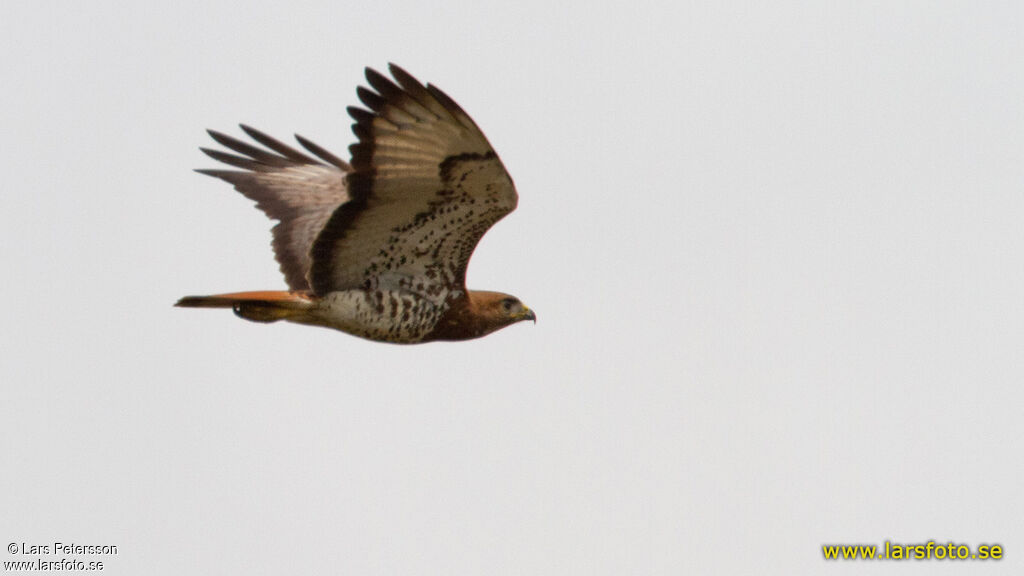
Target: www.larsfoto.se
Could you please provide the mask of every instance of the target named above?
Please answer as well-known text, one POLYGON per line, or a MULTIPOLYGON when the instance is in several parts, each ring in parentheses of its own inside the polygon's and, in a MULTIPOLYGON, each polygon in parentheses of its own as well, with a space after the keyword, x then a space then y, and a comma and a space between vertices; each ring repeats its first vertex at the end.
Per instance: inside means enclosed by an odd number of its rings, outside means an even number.
POLYGON ((883 547, 872 545, 822 545, 823 556, 827 560, 993 560, 1002 559, 1004 552, 1000 544, 982 544, 973 549, 969 545, 951 543, 941 544, 931 541, 921 544, 900 544, 886 541, 883 547))

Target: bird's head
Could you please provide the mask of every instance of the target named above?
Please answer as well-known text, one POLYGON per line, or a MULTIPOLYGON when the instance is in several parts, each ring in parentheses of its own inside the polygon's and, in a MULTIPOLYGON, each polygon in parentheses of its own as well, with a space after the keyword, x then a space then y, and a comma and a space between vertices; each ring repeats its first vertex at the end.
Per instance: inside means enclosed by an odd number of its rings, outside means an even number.
POLYGON ((525 320, 531 320, 536 322, 536 314, 526 306, 516 297, 506 294, 494 292, 484 292, 476 291, 471 294, 478 311, 502 324, 502 326, 525 320))
POLYGON ((518 322, 528 320, 536 322, 536 314, 516 297, 504 293, 483 291, 470 291, 469 296, 471 313, 476 320, 480 336, 484 335, 518 322))
POLYGON ((468 291, 451 303, 451 307, 439 321, 436 328, 427 340, 443 340, 454 341, 478 338, 520 321, 529 320, 536 322, 536 315, 517 298, 503 293, 483 291, 468 291))

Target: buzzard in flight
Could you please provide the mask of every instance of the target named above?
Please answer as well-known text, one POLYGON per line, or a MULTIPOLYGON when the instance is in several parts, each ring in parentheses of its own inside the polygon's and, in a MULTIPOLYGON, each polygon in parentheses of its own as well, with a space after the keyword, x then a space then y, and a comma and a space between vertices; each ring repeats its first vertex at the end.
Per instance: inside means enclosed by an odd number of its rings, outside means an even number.
POLYGON ((207 156, 241 170, 198 170, 231 183, 277 224, 273 229, 273 249, 290 290, 249 292, 183 297, 176 306, 206 308, 231 308, 239 317, 258 322, 286 321, 328 327, 371 340, 398 343, 475 339, 522 320, 535 320, 535 314, 512 295, 465 288, 466 267, 477 243, 490 227, 516 208, 518 197, 511 178, 479 128, 457 103, 433 85, 424 85, 396 65, 389 66, 393 80, 369 68, 365 75, 372 90, 359 86, 357 93, 365 108, 349 107, 357 142, 350 147, 351 164, 297 135, 305 153, 245 125, 240 128, 263 148, 211 130, 212 138, 235 154, 203 148, 207 156))

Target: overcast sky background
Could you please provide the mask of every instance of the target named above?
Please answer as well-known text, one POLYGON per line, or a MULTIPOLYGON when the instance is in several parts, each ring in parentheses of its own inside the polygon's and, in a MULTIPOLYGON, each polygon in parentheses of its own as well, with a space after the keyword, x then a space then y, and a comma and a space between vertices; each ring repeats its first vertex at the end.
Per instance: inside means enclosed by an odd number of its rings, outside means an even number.
POLYGON ((1024 304, 1024 11, 1017 2, 601 3, 267 2, 236 4, 177 2, 6 2, 0 32, 3 189, 0 204, 3 328, 0 332, 0 544, 114 544, 120 554, 101 558, 108 574, 584 574, 1019 574, 1024 563, 1024 304), (469 286, 514 293, 540 318, 473 342, 399 347, 309 327, 245 323, 227 312, 173 309, 181 295, 285 287, 269 246, 271 223, 229 185, 191 172, 214 164, 199 152, 208 127, 236 134, 242 121, 284 140, 296 131, 344 157, 353 138, 346 113, 367 65, 383 69, 390 60, 450 93, 482 127, 518 184, 520 208, 486 235, 469 268, 469 286), (1007 558, 999 562, 825 562, 822 543, 883 543, 1002 544, 1007 558))

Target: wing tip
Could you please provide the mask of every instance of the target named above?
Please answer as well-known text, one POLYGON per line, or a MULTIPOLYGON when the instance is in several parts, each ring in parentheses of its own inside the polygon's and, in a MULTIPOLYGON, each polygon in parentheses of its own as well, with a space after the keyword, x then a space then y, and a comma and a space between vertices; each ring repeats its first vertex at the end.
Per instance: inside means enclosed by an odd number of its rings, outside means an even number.
POLYGON ((325 162, 338 168, 343 172, 350 172, 352 169, 349 163, 317 144, 297 133, 294 136, 297 142, 307 150, 325 162))

